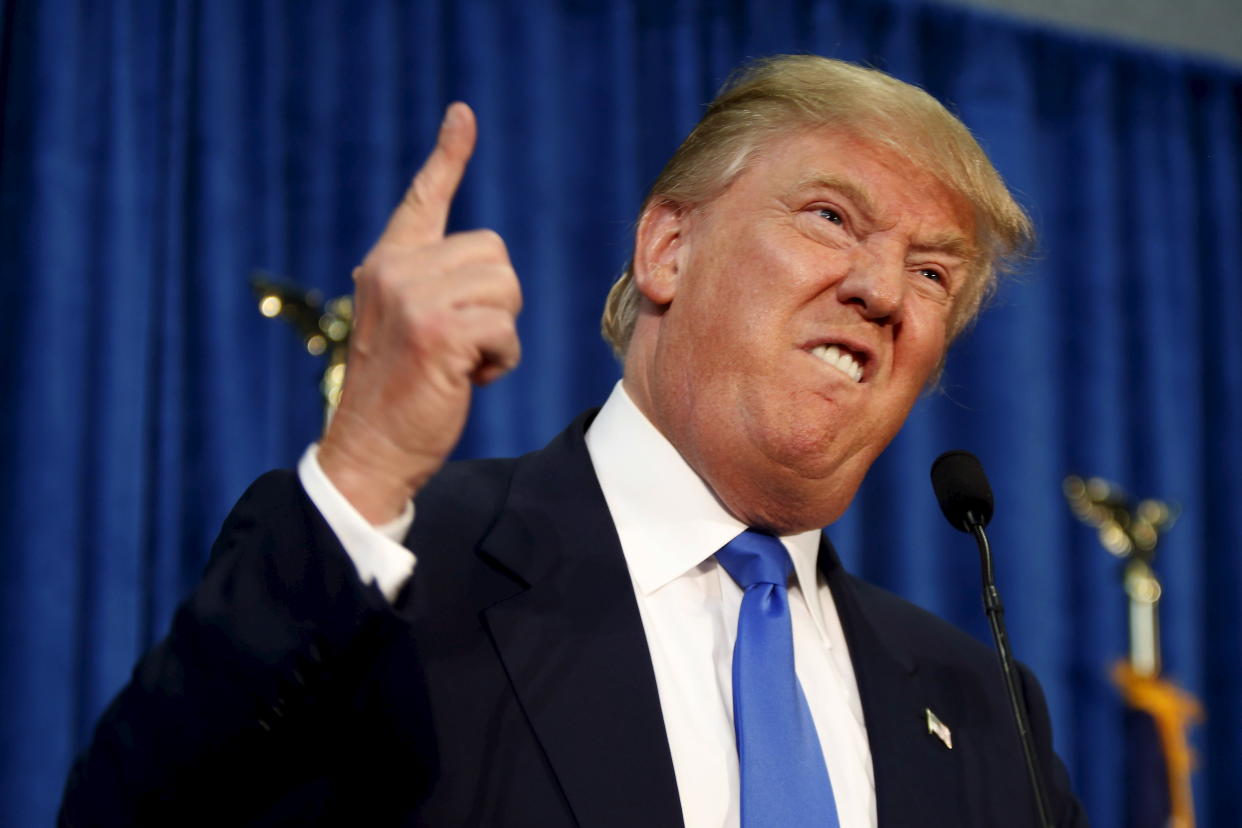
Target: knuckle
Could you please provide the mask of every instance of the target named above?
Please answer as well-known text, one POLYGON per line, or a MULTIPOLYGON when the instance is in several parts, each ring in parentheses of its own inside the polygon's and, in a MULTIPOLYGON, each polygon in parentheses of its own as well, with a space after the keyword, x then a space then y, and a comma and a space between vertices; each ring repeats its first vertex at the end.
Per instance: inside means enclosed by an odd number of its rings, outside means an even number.
POLYGON ((458 326, 453 312, 446 308, 433 308, 417 305, 408 309, 408 318, 407 331, 413 342, 422 349, 435 350, 442 348, 452 339, 458 326))
POLYGON ((506 266, 495 266, 489 273, 490 282, 489 287, 489 294, 494 305, 503 309, 511 316, 515 316, 521 311, 523 304, 523 296, 520 284, 512 267, 506 266))
POLYGON ((364 268, 354 281, 358 292, 372 298, 377 298, 381 299, 391 293, 392 275, 384 268, 364 268))
POLYGON ((518 335, 516 319, 512 314, 501 312, 496 315, 495 325, 502 338, 516 342, 518 335))
POLYGON ((367 285, 385 295, 396 293, 417 281, 416 277, 427 269, 427 263, 419 256, 409 253, 402 253, 390 250, 378 249, 371 253, 363 264, 355 273, 355 282, 367 285))
POLYGON ((379 276, 380 269, 374 261, 369 257, 363 264, 355 267, 352 273, 352 279, 355 284, 356 290, 363 292, 370 292, 374 290, 379 276))
POLYGON ((508 256, 507 246, 502 236, 497 232, 489 228, 483 228, 471 231, 470 235, 473 243, 487 254, 490 258, 507 260, 508 256))
POLYGON ((505 249, 505 242, 499 233, 493 229, 489 228, 481 228, 475 231, 478 237, 486 243, 501 249, 505 249))
POLYGON ((524 295, 519 280, 517 279, 516 272, 510 268, 507 281, 507 297, 509 301, 509 306, 515 315, 521 311, 524 305, 524 295))
POLYGON ((501 309, 509 316, 515 316, 521 309, 523 300, 521 288, 514 269, 506 263, 495 263, 478 271, 475 277, 479 282, 481 294, 481 304, 501 309))

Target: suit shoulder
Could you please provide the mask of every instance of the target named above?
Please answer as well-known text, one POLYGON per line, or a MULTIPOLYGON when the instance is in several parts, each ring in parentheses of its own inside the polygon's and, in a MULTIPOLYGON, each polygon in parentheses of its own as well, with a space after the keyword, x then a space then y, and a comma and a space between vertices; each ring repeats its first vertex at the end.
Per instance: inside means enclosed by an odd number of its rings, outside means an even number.
POLYGON ((461 493, 468 492, 477 499, 488 501, 504 494, 519 458, 510 457, 461 460, 447 463, 427 482, 417 495, 416 503, 460 500, 461 493))
POLYGON ((462 460, 448 463, 427 482, 415 498, 416 517, 411 540, 427 542, 432 547, 444 541, 472 543, 482 537, 504 510, 513 507, 515 493, 528 498, 556 497, 556 486, 568 480, 571 486, 580 487, 594 478, 585 444, 585 431, 595 413, 593 409, 582 414, 546 446, 517 457, 462 460))
POLYGON ((985 669, 994 669, 996 655, 993 649, 973 636, 935 614, 892 592, 850 575, 855 591, 870 620, 888 636, 905 642, 910 651, 926 655, 941 654, 947 659, 971 662, 985 669))
POLYGON ((415 518, 411 540, 421 540, 420 552, 432 549, 451 538, 470 544, 482 537, 503 508, 518 458, 491 458, 449 462, 425 484, 415 498, 415 518))

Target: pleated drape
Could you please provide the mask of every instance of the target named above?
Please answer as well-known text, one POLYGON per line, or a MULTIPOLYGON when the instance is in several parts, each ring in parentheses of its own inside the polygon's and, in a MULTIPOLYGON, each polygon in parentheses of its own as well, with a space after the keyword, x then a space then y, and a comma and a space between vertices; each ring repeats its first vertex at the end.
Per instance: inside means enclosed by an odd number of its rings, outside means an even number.
POLYGON ((493 227, 506 238, 525 290, 523 366, 478 397, 459 455, 515 454, 543 444, 581 408, 601 402, 619 373, 596 329, 607 286, 627 259, 631 226, 644 190, 732 67, 749 56, 804 50, 869 63, 925 87, 962 114, 1037 220, 1042 246, 951 356, 941 389, 925 398, 831 535, 850 567, 986 638, 972 545, 942 522, 926 481, 929 463, 944 448, 971 448, 987 463, 999 503, 992 531, 1014 648, 1043 678, 1061 751, 1096 825, 1122 824, 1122 708, 1106 674, 1127 643, 1118 565, 1064 507, 1059 481, 1070 471, 1109 476, 1137 493, 1177 500, 1183 513, 1161 551, 1166 669, 1205 702, 1210 720, 1193 734, 1202 765, 1194 784, 1202 825, 1235 825, 1241 816, 1242 530, 1234 516, 1242 454, 1242 335, 1234 321, 1242 310, 1242 72, 945 7, 890 0, 587 3, 580 0, 389 2, 6 1, 0 7, 0 312, 3 317, 0 512, 8 536, 0 562, 0 824, 49 824, 69 762, 140 653, 159 637, 200 571, 213 533, 234 499, 261 470, 292 465, 320 426, 316 364, 284 326, 258 315, 247 279, 260 270, 339 296, 428 147, 445 103, 465 98, 480 115, 480 145, 453 212, 454 228, 493 227))

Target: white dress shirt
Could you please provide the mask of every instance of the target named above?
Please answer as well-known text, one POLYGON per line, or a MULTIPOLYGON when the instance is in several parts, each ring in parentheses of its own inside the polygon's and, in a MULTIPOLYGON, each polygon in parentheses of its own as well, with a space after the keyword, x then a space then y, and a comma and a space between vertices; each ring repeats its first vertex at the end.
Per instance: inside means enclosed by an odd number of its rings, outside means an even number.
MULTIPOLYGON (((619 383, 587 432, 587 447, 625 554, 650 652, 686 828, 736 828, 739 824, 739 768, 733 726, 731 664, 742 591, 714 558, 714 553, 747 527, 731 516, 673 447, 642 414, 619 383)), ((816 567, 820 533, 812 531, 782 539, 794 562, 794 575, 788 587, 797 673, 810 707, 833 786, 840 824, 844 828, 875 828, 876 810, 871 758, 853 668, 832 596, 816 567)), ((411 509, 385 527, 372 527, 332 485, 320 469, 312 445, 298 466, 303 485, 350 555, 365 583, 374 581, 391 601, 414 569, 414 556, 399 544, 414 517, 411 509)))

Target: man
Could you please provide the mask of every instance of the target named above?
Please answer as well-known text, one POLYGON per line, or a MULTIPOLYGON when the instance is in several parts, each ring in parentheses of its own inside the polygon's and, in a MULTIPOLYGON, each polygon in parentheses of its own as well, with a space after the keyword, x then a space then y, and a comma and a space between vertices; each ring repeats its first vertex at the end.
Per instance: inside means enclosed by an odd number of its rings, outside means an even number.
MULTIPOLYGON (((1033 825, 1025 768, 991 651, 930 615, 847 575, 818 531, 838 517, 941 363, 948 343, 972 319, 1000 261, 1029 239, 1029 224, 968 132, 928 95, 879 73, 811 56, 754 63, 722 93, 655 183, 638 222, 632 263, 610 297, 603 327, 624 363, 624 378, 602 410, 584 415, 545 449, 522 458, 443 465, 462 431, 473 385, 496 379, 518 362, 519 287, 501 240, 488 230, 444 236, 449 205, 475 143, 474 115, 462 103, 449 107, 436 147, 356 275, 359 316, 342 403, 328 432, 292 475, 262 477, 226 521, 204 581, 107 714, 68 784, 63 823, 618 825, 1033 825), (752 585, 742 570, 761 558, 779 571, 752 585)), ((1038 685, 1022 677, 1057 824, 1083 821, 1052 746, 1038 685)))

